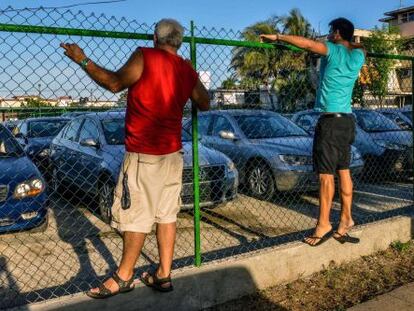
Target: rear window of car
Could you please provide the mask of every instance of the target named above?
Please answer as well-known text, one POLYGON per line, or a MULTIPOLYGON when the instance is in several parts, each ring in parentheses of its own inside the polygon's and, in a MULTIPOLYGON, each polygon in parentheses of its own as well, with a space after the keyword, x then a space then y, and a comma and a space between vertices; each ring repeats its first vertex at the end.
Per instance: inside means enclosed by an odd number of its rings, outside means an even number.
POLYGON ((63 120, 55 120, 53 121, 34 121, 30 122, 28 136, 31 137, 45 137, 56 136, 60 131, 67 123, 69 121, 63 120))

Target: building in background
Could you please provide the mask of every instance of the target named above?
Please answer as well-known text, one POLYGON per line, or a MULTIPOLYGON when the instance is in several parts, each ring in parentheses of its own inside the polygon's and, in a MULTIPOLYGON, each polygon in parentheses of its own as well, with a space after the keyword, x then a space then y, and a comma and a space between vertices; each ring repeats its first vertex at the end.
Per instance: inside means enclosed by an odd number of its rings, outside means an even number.
POLYGON ((399 8, 399 9, 383 13, 386 17, 380 19, 379 21, 386 23, 390 26, 396 27, 399 29, 400 35, 404 38, 414 38, 414 6, 408 6, 410 7, 399 8))

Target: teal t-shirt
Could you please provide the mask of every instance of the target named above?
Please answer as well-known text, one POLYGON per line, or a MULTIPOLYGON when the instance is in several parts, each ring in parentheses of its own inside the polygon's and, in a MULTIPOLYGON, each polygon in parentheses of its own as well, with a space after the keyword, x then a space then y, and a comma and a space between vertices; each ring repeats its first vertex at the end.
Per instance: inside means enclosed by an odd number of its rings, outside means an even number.
POLYGON ((365 61, 365 56, 362 49, 354 49, 350 50, 342 44, 335 44, 331 42, 326 42, 327 48, 327 55, 322 57, 320 69, 320 77, 319 84, 315 106, 315 110, 323 112, 352 113, 351 102, 353 89, 356 79, 358 78, 359 72, 365 61))

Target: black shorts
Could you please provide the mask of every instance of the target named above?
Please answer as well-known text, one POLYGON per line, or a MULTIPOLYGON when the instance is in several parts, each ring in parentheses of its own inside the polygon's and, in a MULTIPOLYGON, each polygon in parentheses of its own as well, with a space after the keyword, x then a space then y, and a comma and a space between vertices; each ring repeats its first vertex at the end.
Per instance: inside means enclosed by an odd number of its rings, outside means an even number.
POLYGON ((349 169, 351 158, 351 146, 355 138, 355 121, 353 115, 337 117, 328 117, 321 115, 316 126, 313 147, 313 161, 314 171, 320 174, 334 174, 339 170, 349 169))

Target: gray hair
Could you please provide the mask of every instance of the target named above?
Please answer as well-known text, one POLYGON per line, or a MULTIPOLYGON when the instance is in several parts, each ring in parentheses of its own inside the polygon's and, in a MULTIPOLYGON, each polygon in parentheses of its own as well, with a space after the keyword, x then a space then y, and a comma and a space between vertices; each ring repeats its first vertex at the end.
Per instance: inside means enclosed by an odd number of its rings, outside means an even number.
POLYGON ((174 47, 174 48, 179 49, 182 43, 184 29, 180 23, 173 19, 162 19, 156 24, 155 29, 155 34, 157 38, 157 43, 160 45, 166 45, 174 47))

